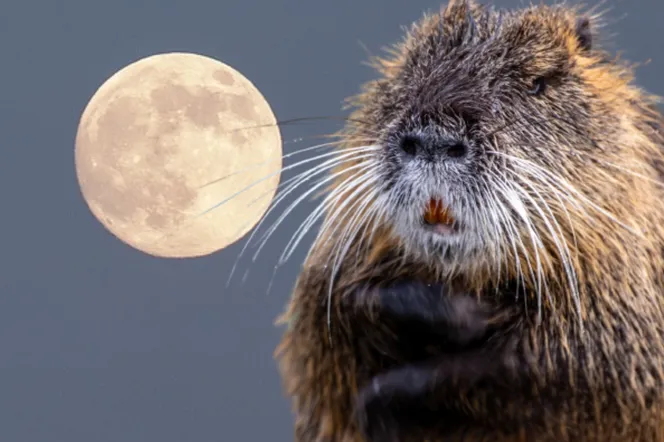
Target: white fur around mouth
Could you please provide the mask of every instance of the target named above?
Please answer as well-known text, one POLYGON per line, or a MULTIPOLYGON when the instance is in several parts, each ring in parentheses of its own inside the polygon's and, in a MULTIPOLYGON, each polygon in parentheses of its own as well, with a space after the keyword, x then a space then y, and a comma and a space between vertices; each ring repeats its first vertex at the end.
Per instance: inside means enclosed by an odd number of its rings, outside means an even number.
POLYGON ((423 226, 429 231, 435 234, 442 236, 450 236, 455 235, 459 233, 459 229, 457 224, 432 224, 424 223, 423 226))

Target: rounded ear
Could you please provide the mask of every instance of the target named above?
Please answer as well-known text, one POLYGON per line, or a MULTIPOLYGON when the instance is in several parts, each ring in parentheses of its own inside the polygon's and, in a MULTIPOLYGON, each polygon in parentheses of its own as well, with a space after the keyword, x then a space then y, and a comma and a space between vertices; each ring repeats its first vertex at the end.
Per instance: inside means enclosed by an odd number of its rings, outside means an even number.
POLYGON ((441 7, 441 11, 442 23, 449 29, 467 33, 467 36, 472 36, 476 30, 477 26, 476 21, 483 7, 474 0, 449 0, 449 2, 441 7))
POLYGON ((578 19, 577 18, 575 30, 578 43, 580 48, 585 51, 590 51, 592 48, 592 25, 591 20, 587 17, 582 17, 578 19))
POLYGON ((449 16, 452 16, 460 14, 467 14, 477 9, 479 4, 474 0, 449 0, 448 3, 441 5, 441 14, 449 16))

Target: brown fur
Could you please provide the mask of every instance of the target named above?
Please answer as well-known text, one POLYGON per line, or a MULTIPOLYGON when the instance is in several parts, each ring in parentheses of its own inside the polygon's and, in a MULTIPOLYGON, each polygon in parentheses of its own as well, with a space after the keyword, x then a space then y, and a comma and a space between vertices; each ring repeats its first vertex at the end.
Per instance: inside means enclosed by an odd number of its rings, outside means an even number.
MULTIPOLYGON (((547 200, 572 251, 572 260, 578 279, 580 305, 575 304, 553 240, 540 218, 533 221, 545 244, 538 254, 543 257, 548 293, 543 299, 541 323, 536 320, 533 309, 523 310, 500 339, 518 349, 510 357, 528 371, 526 394, 472 386, 447 392, 450 409, 462 410, 485 425, 464 435, 469 440, 526 441, 650 442, 664 441, 664 193, 659 182, 664 175, 664 145, 661 116, 655 108, 656 99, 634 85, 631 68, 617 61, 607 62, 606 53, 581 50, 573 25, 580 13, 575 8, 539 6, 519 12, 520 34, 514 33, 514 40, 536 32, 539 46, 531 50, 543 54, 527 65, 526 74, 549 70, 558 52, 566 54, 566 68, 578 81, 589 119, 585 129, 598 148, 567 155, 565 146, 555 153, 538 153, 543 164, 550 160, 561 165, 554 172, 632 230, 622 227, 593 209, 580 210, 547 200), (518 430, 504 430, 501 422, 514 422, 518 430), (529 418, 545 408, 543 416, 529 418)), ((348 309, 343 300, 365 281, 391 281, 402 275, 428 280, 457 279, 468 290, 491 298, 486 289, 518 277, 514 256, 505 254, 501 274, 486 260, 451 274, 436 260, 402 252, 405 246, 384 222, 372 237, 360 230, 334 279, 331 322, 328 328, 327 299, 332 272, 331 257, 349 219, 334 214, 334 207, 328 211, 328 219, 336 231, 323 230, 305 263, 287 311, 280 320, 289 325, 277 353, 286 389, 294 404, 296 441, 305 442, 361 442, 352 413, 359 390, 378 374, 405 362, 396 350, 399 338, 369 310, 348 309)), ((422 52, 429 36, 442 25, 451 33, 466 17, 464 7, 458 1, 439 14, 428 15, 412 28, 403 42, 394 47, 389 57, 373 60, 382 77, 366 85, 364 92, 354 99, 355 110, 343 135, 346 147, 365 145, 367 140, 381 140, 380 129, 385 125, 382 96, 401 97, 397 79, 412 54, 422 52)), ((535 281, 526 277, 527 306, 535 306, 535 281)), ((416 436, 412 440, 442 440, 444 433, 432 430, 416 436)), ((504 307, 510 303, 496 294, 495 304, 504 307)), ((567 130, 564 121, 553 128, 559 131, 567 130)), ((528 246, 529 259, 535 260, 535 250, 528 246)), ((562 103, 568 98, 551 93, 562 103)), ((508 141, 497 133, 497 143, 508 141)), ((474 15, 482 7, 472 4, 474 15)))

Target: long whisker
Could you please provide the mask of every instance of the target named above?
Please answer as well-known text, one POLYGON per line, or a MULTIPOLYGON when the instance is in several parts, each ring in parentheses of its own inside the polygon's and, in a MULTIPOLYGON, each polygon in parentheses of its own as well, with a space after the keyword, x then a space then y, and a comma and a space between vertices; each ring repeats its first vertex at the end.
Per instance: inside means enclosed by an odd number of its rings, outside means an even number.
POLYGON ((487 243, 491 244, 495 254, 494 261, 497 265, 497 277, 500 281, 502 274, 502 265, 503 243, 500 241, 490 240, 489 238, 495 239, 503 237, 501 230, 502 225, 497 217, 496 198, 485 179, 481 179, 477 185, 477 192, 480 194, 488 194, 488 197, 482 199, 488 202, 489 210, 477 210, 473 211, 482 217, 481 224, 484 228, 484 237, 487 238, 487 243), (487 228, 491 232, 486 232, 487 228))
MULTIPOLYGON (((512 235, 518 242, 519 249, 523 254, 529 273, 530 277, 534 284, 537 280, 535 274, 535 270, 531 261, 530 256, 517 227, 514 221, 508 214, 508 211, 504 204, 509 202, 509 197, 506 193, 506 189, 510 188, 509 185, 504 179, 500 179, 498 188, 501 192, 502 200, 499 200, 503 211, 503 218, 508 228, 512 235)), ((517 251, 516 253, 516 262, 520 262, 517 251)), ((539 291, 538 292, 538 296, 540 296, 539 291)), ((531 243, 533 240, 531 237, 531 243)), ((523 281, 525 285, 525 279, 523 281)))
POLYGON ((255 260, 258 255, 270 236, 287 216, 299 203, 318 189, 323 185, 348 172, 349 171, 365 167, 366 164, 360 163, 337 172, 321 180, 315 185, 293 202, 284 212, 269 230, 264 235, 260 246, 252 259, 255 260))
MULTIPOLYGON (((542 173, 542 169, 538 169, 530 165, 521 163, 514 164, 523 174, 528 174, 532 177, 536 178, 546 186, 548 183, 550 191, 555 191, 559 195, 564 195, 565 200, 572 204, 579 214, 589 220, 595 220, 594 216, 586 211, 586 207, 590 206, 591 210, 596 208, 591 205, 578 200, 575 194, 566 189, 565 184, 553 177, 553 178, 546 174, 542 173)), ((607 217, 612 221, 611 217, 607 217)))
MULTIPOLYGON (((362 191, 369 185, 374 184, 371 179, 371 175, 361 177, 360 172, 369 169, 374 165, 372 161, 365 164, 360 164, 353 167, 346 168, 344 171, 334 174, 333 178, 358 167, 358 171, 341 182, 307 218, 300 226, 287 245, 279 260, 272 270, 272 276, 268 285, 268 293, 278 269, 293 253, 304 236, 310 229, 311 225, 332 205, 339 199, 341 195, 356 186, 359 188, 354 192, 345 198, 341 208, 358 193, 362 191), (308 226, 302 231, 296 241, 292 241, 305 224, 308 226), (365 185, 360 185, 363 181, 365 185), (319 212, 316 216, 311 216, 319 212)), ((337 210, 329 216, 329 221, 337 218, 337 210)), ((307 255, 307 258, 314 247, 313 243, 307 255)), ((325 227, 322 227, 321 232, 325 232, 325 227)), ((328 310, 328 321, 330 312, 328 310)), ((315 188, 310 191, 316 190, 315 188)))
MULTIPOLYGON (((269 164, 284 160, 293 156, 327 147, 338 145, 344 142, 343 139, 331 142, 323 143, 308 147, 299 149, 284 155, 276 159, 268 160, 263 162, 252 164, 252 165, 228 174, 199 186, 198 189, 201 189, 211 185, 225 180, 229 178, 246 172, 263 166, 269 164)), ((371 141, 368 138, 367 141, 371 141)), ((320 158, 319 156, 314 158, 320 158)), ((334 153, 339 153, 335 151, 334 153)))
POLYGON ((549 180, 550 184, 558 183, 566 188, 565 189, 577 196, 582 201, 600 213, 604 215, 609 219, 624 228, 628 231, 640 237, 643 237, 642 233, 637 231, 623 223, 613 215, 589 199, 566 180, 564 178, 555 176, 553 173, 530 161, 511 155, 494 151, 486 151, 490 153, 503 156, 519 164, 531 167, 542 172, 549 180))
MULTIPOLYGON (((545 190, 542 191, 547 194, 551 193, 555 197, 559 204, 561 209, 564 211, 571 231, 572 239, 574 246, 575 255, 578 255, 578 245, 575 226, 573 222, 566 204, 564 200, 571 204, 575 205, 579 204, 573 204, 577 201, 572 197, 565 196, 556 186, 547 186, 547 182, 540 180, 542 185, 545 186, 545 190)), ((538 174, 531 174, 534 178, 539 179, 538 174)), ((542 193, 539 190, 538 193, 542 193)), ((542 196, 539 197, 542 199, 542 196)))
MULTIPOLYGON (((321 244, 324 250, 331 240, 338 242, 338 238, 333 235, 333 234, 342 222, 346 215, 340 220, 336 217, 346 208, 346 213, 350 213, 357 201, 353 199, 356 195, 367 187, 373 185, 375 186, 377 176, 369 172, 366 176, 366 181, 363 179, 357 178, 360 187, 354 192, 344 199, 344 201, 335 208, 330 216, 329 215, 320 230, 321 234, 318 236, 325 237, 325 242, 321 244), (330 233, 326 232, 333 223, 336 223, 336 228, 330 233), (347 208, 347 206, 352 202, 354 204, 347 208)), ((354 183, 347 185, 349 189, 356 184, 354 183)))
POLYGON ((483 218, 482 223, 483 226, 487 226, 493 231, 488 234, 484 234, 487 239, 491 238, 495 240, 490 240, 496 250, 496 256, 494 259, 498 266, 497 272, 498 276, 498 280, 500 280, 502 275, 503 245, 502 241, 495 241, 496 238, 500 238, 504 236, 508 236, 506 233, 501 231, 503 226, 499 217, 499 210, 497 207, 497 197, 488 184, 487 180, 483 179, 479 184, 480 193, 486 193, 488 197, 482 199, 489 202, 488 203, 490 207, 488 211, 476 210, 475 213, 481 213, 483 218))
POLYGON ((563 193, 564 188, 557 182, 550 179, 540 171, 526 164, 517 163, 511 166, 518 168, 519 171, 523 172, 536 179, 545 186, 548 185, 547 190, 555 193, 556 197, 561 203, 562 207, 566 209, 566 205, 562 201, 561 196, 577 210, 578 210, 580 215, 592 220, 592 216, 587 212, 582 204, 572 195, 563 193))
MULTIPOLYGON (((337 219, 338 213, 342 211, 345 205, 350 201, 358 194, 362 192, 368 187, 375 184, 374 181, 370 175, 362 177, 358 174, 362 170, 347 179, 341 184, 335 188, 335 191, 330 194, 308 218, 300 227, 298 230, 302 230, 292 246, 287 245, 286 250, 275 268, 288 260, 295 249, 306 233, 317 219, 321 217, 324 212, 323 209, 326 211, 340 199, 342 194, 347 194, 354 186, 356 190, 349 195, 344 195, 344 199, 343 204, 339 206, 329 215, 327 220, 319 231, 319 237, 325 234, 331 222, 337 219), (305 223, 307 227, 302 229, 305 223)), ((368 165, 363 170, 369 169, 372 165, 368 165)), ((294 236, 289 243, 293 242, 294 236)), ((308 255, 312 252, 310 248, 308 255)))
MULTIPOLYGON (((352 185, 359 185, 365 181, 370 180, 372 176, 366 176, 358 179, 357 177, 351 176, 344 181, 331 192, 307 218, 300 226, 287 245, 278 264, 282 264, 288 260, 296 248, 299 243, 310 229, 313 224, 323 215, 342 193, 347 193, 346 187, 352 187, 352 185), (347 184, 352 180, 358 181, 347 184)), ((369 169, 376 165, 368 161, 364 168, 360 168, 359 172, 369 169)), ((352 199, 358 191, 364 187, 361 187, 346 198, 352 199)))
POLYGON ((276 121, 275 123, 271 123, 259 124, 251 126, 245 126, 229 130, 228 132, 242 131, 246 130, 263 128, 268 127, 277 127, 310 121, 333 120, 339 120, 347 122, 353 122, 362 124, 368 126, 368 122, 353 117, 353 118, 346 116, 315 116, 313 117, 299 117, 283 120, 276 121))
MULTIPOLYGON (((517 273, 516 282, 516 291, 515 295, 517 299, 520 292, 520 285, 522 282, 525 286, 525 281, 521 262, 517 248, 516 239, 519 237, 513 224, 509 218, 501 198, 492 190, 488 192, 494 197, 489 199, 494 207, 493 213, 496 226, 496 230, 500 231, 502 226, 504 229, 505 235, 510 245, 511 245, 515 261, 515 268, 517 273)), ((502 189, 498 188, 499 192, 502 189)))
MULTIPOLYGON (((309 170, 303 172, 286 181, 295 181, 284 188, 280 193, 273 201, 270 207, 264 215, 245 243, 232 268, 227 284, 230 282, 241 257, 242 257, 252 241, 254 237, 258 232, 261 226, 268 216, 284 198, 302 184, 317 175, 342 164, 364 158, 368 156, 363 154, 371 150, 371 146, 365 146, 347 150, 351 151, 341 154, 337 153, 337 157, 320 164, 309 170)), ((254 200, 249 204, 254 204, 254 200)))
MULTIPOLYGON (((325 238, 325 244, 334 236, 338 251, 332 267, 328 292, 328 303, 327 320, 330 343, 332 346, 331 329, 331 313, 333 284, 338 270, 340 246, 344 240, 336 240, 339 238, 335 233, 340 226, 344 226, 341 238, 345 237, 353 223, 346 224, 345 220, 349 213, 351 213, 355 206, 359 204, 365 206, 372 200, 376 199, 378 192, 375 187, 362 198, 354 200, 350 197, 344 198, 343 204, 338 205, 328 217, 326 222, 319 232, 318 238, 308 251, 307 256, 311 254, 316 244, 321 238, 325 238), (337 214, 345 209, 349 201, 353 201, 350 206, 340 218, 337 214), (331 232, 327 232, 334 221, 334 225, 331 232)), ((372 180, 367 180, 364 187, 372 182, 372 180)), ((348 184, 347 188, 353 187, 356 184, 348 184)), ((368 174, 368 176, 374 178, 378 175, 368 174)), ((353 194, 358 193, 362 189, 357 189, 353 194)), ((356 215, 363 212, 356 212, 356 215)), ((367 221, 371 216, 367 216, 367 221)))
MULTIPOLYGON (((277 220, 269 231, 264 235, 263 240, 258 249, 255 253, 251 262, 255 262, 263 247, 266 245, 267 241, 271 235, 276 229, 283 219, 305 198, 324 184, 340 176, 349 171, 357 169, 363 170, 367 168, 367 165, 362 163, 351 167, 346 168, 342 171, 337 172, 332 175, 318 181, 316 185, 290 205, 284 212, 281 217, 277 220)), ((278 269, 282 263, 280 258, 278 263, 273 267, 273 271, 268 288, 268 293, 272 284, 272 283, 278 269)), ((353 161, 357 159, 355 157, 346 161, 353 161)), ((244 277, 247 278, 248 270, 244 277)))
MULTIPOLYGON (((268 293, 278 269, 290 256, 293 253, 300 241, 309 230, 311 225, 319 218, 338 197, 342 193, 346 190, 347 184, 350 181, 355 180, 356 176, 350 176, 339 184, 334 189, 309 215, 294 234, 290 240, 276 265, 273 266, 273 270, 268 289, 268 293), (291 246, 295 237, 302 229, 301 233, 293 245, 291 246), (290 246, 290 250, 285 258, 284 255, 290 246), (326 202, 330 202, 330 204, 326 204, 326 202), (304 230, 302 226, 306 226, 304 230)), ((360 171, 365 169, 369 166, 361 167, 360 171)), ((341 173, 335 175, 339 175, 343 173, 342 171, 341 173)), ((351 168, 345 170, 347 171, 351 168)))
MULTIPOLYGON (((266 180, 274 176, 298 166, 325 158, 330 156, 339 155, 339 152, 335 151, 302 160, 294 164, 284 167, 279 170, 273 172, 254 182, 248 186, 236 192, 198 215, 200 217, 219 207, 244 192, 266 180)), ((355 148, 345 150, 350 151, 355 148)), ((363 146, 362 148, 367 148, 363 146)))
POLYGON ((633 176, 644 180, 658 186, 664 187, 664 182, 648 177, 647 176, 631 170, 627 168, 601 159, 594 156, 594 159, 608 166, 619 170, 633 176))
MULTIPOLYGON (((343 154, 338 157, 331 160, 328 160, 310 169, 303 171, 281 183, 277 187, 277 189, 286 186, 284 189, 280 190, 275 199, 281 200, 295 188, 312 177, 321 173, 348 162, 356 161, 358 159, 365 158, 367 155, 347 155, 343 154)), ((273 190, 267 190, 250 202, 246 207, 250 207, 258 201, 273 193, 273 190)), ((366 150, 358 147, 356 153, 362 153, 366 150)), ((374 150, 371 146, 367 146, 366 151, 374 150)))
MULTIPOLYGON (((499 213, 503 221, 510 238, 513 249, 515 261, 515 265, 518 273, 521 277, 521 282, 525 285, 525 276, 523 272, 523 266, 519 254, 519 249, 523 254, 531 280, 535 282, 534 270, 524 243, 514 222, 510 216, 508 210, 505 206, 505 201, 507 201, 507 197, 504 193, 505 184, 497 187, 497 189, 500 193, 501 198, 496 198, 497 205, 500 209, 499 213)), ((517 277, 516 298, 519 294, 520 282, 517 277)), ((527 310, 527 299, 524 298, 524 303, 527 310)))
MULTIPOLYGON (((327 320, 330 342, 332 346, 331 327, 331 319, 332 297, 334 281, 339 270, 343 258, 352 244, 353 240, 363 223, 355 221, 359 216, 363 216, 364 222, 372 211, 366 212, 367 206, 371 207, 371 203, 375 199, 376 193, 375 188, 372 192, 368 192, 363 199, 356 200, 361 202, 360 207, 355 212, 354 216, 346 225, 343 233, 337 243, 338 245, 332 265, 332 270, 329 284, 327 302, 327 320)), ((356 205, 354 203, 351 208, 356 205)))
MULTIPOLYGON (((373 244, 375 235, 380 227, 383 225, 383 220, 385 219, 387 207, 380 204, 381 200, 376 197, 371 207, 373 215, 367 218, 367 221, 363 223, 364 227, 360 237, 366 240, 365 244, 373 244), (368 227, 372 227, 370 233, 368 227)), ((359 246, 356 251, 356 262, 359 262, 361 258, 361 249, 359 246)), ((372 186, 376 187, 376 183, 378 175, 374 173, 372 186)))
POLYGON ((538 315, 538 320, 541 320, 542 314, 542 286, 546 286, 546 282, 543 277, 542 272, 542 258, 539 250, 544 249, 542 241, 533 224, 526 208, 516 188, 520 188, 513 182, 508 183, 502 180, 503 192, 506 200, 517 214, 525 226, 526 230, 530 236, 535 256, 535 262, 537 269, 536 281, 537 293, 538 315))
POLYGON ((528 199, 537 212, 547 228, 551 238, 556 246, 561 260, 569 281, 570 287, 572 291, 571 295, 575 304, 580 320, 581 318, 581 313, 580 296, 578 290, 578 283, 575 270, 571 262, 571 256, 561 228, 547 203, 544 200, 541 195, 528 180, 521 179, 525 185, 529 187, 532 191, 536 193, 548 213, 544 212, 537 201, 533 198, 524 190, 521 194, 528 199))

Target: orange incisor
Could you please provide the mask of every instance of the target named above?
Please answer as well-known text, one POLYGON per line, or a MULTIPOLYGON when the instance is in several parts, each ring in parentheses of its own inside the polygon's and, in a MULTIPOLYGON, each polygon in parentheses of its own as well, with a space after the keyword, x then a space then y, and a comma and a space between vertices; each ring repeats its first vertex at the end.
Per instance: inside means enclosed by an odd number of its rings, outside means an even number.
POLYGON ((432 224, 442 224, 449 225, 454 222, 454 218, 451 216, 449 208, 444 205, 443 202, 437 199, 431 199, 428 204, 425 211, 424 215, 424 219, 427 223, 432 224))

